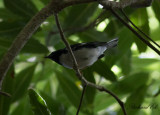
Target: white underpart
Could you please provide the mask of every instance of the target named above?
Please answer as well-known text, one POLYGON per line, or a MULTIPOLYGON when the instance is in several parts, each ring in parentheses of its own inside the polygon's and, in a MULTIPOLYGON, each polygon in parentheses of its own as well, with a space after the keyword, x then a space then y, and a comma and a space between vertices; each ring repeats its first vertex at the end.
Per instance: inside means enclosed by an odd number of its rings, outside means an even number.
MULTIPOLYGON (((106 49, 106 46, 100 46, 96 48, 83 48, 79 50, 75 51, 73 51, 74 54, 78 64, 79 69, 82 69, 86 67, 91 65, 96 62, 99 56, 103 54, 106 49)), ((68 68, 72 68, 73 67, 72 60, 69 54, 63 54, 60 59, 60 62, 63 62, 62 65, 68 68)))

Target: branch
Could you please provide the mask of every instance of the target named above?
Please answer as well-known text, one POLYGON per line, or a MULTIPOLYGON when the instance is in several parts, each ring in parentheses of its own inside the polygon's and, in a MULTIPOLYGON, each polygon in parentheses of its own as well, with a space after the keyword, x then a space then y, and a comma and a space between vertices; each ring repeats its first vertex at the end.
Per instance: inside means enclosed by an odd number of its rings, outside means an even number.
POLYGON ((56 13, 54 14, 57 26, 58 27, 61 38, 64 43, 65 44, 68 51, 71 56, 73 63, 73 69, 75 70, 76 74, 79 79, 80 81, 81 79, 82 84, 98 89, 100 91, 105 92, 109 94, 116 99, 119 104, 121 107, 123 111, 124 115, 127 115, 124 105, 124 103, 114 94, 105 88, 101 86, 94 84, 86 80, 80 72, 80 70, 79 70, 77 62, 72 50, 69 44, 64 35, 64 33, 59 22, 59 20, 57 15, 56 13))
POLYGON ((78 115, 80 110, 80 106, 81 107, 84 95, 87 85, 85 84, 84 84, 82 93, 79 106, 77 110, 77 111, 76 115, 78 115))
POLYGON ((122 0, 118 2, 114 1, 106 0, 99 0, 99 2, 102 6, 106 6, 108 8, 124 8, 128 6, 137 7, 146 7, 151 5, 152 1, 153 0, 122 0))

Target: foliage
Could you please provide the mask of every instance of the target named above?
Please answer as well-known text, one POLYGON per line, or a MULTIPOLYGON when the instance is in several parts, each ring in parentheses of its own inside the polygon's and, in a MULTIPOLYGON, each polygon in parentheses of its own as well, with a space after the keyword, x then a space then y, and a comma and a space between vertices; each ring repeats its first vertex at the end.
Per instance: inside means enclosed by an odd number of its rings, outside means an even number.
MULTIPOLYGON (((95 41, 108 41, 116 37, 119 37, 119 44, 117 48, 106 52, 106 56, 97 62, 93 66, 86 68, 83 72, 84 76, 90 81, 104 86, 113 92, 124 101, 129 115, 158 115, 160 110, 160 63, 159 56, 144 44, 131 32, 114 17, 108 12, 109 19, 104 16, 100 17, 102 21, 98 26, 79 32, 74 33, 74 28, 79 28, 84 27, 94 20, 99 15, 102 10, 97 3, 89 3, 91 4, 74 5, 76 6, 69 7, 60 12, 59 16, 62 26, 66 30, 65 34, 71 44, 73 43, 95 41)), ((41 26, 24 47, 20 53, 16 58, 13 65, 9 70, 4 80, 2 90, 11 94, 11 98, 0 95, 0 115, 16 115, 18 114, 23 115, 44 114, 39 111, 41 110, 47 113, 44 115, 50 114, 54 115, 75 115, 79 103, 82 90, 80 81, 76 77, 74 72, 44 58, 50 52, 64 47, 64 44, 60 40, 60 36, 57 34, 49 34, 53 31, 58 31, 53 17, 49 17, 41 26), (35 91, 31 89, 27 90, 31 86, 35 91), (38 91, 39 94, 35 92, 38 91)), ((0 0, 0 59, 2 59, 4 54, 12 43, 16 36, 27 23, 35 13, 45 6, 49 2, 42 0, 33 1, 29 0, 0 0)), ((99 92, 93 88, 87 87, 80 113, 80 115, 110 115, 115 114, 122 115, 121 109, 116 101, 108 94, 99 92)), ((155 41, 160 44, 159 34, 160 26, 160 17, 159 11, 160 7, 160 3, 158 0, 154 0, 152 6, 147 8, 141 8, 137 9, 129 8, 124 9, 132 21, 155 41)))

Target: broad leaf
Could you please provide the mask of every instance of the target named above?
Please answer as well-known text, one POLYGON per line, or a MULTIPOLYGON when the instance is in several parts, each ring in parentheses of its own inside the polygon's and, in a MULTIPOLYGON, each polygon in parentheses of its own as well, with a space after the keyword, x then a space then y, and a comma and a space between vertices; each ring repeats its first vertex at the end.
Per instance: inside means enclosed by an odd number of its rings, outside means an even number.
MULTIPOLYGON (((125 105, 127 112, 128 115, 136 115, 139 110, 141 110, 140 106, 141 107, 142 106, 143 108, 144 105, 141 105, 146 95, 147 87, 148 86, 144 85, 140 87, 136 90, 128 97, 126 102, 125 105)), ((117 114, 119 115, 123 115, 122 111, 121 111, 117 114)))
POLYGON ((111 85, 112 88, 111 88, 113 92, 114 90, 115 94, 123 95, 131 92, 135 90, 139 87, 143 85, 145 85, 148 80, 149 77, 147 73, 141 72, 140 73, 136 73, 131 75, 124 78, 118 82, 111 85), (137 84, 133 84, 133 82, 135 83, 137 84))
POLYGON ((12 101, 15 101, 23 96, 25 96, 23 95, 27 92, 27 88, 28 88, 33 76, 34 71, 36 66, 36 64, 34 64, 34 65, 27 68, 23 70, 19 73, 17 74, 15 78, 16 80, 14 86, 14 92, 12 97, 12 101))
POLYGON ((92 16, 95 11, 97 7, 97 4, 93 3, 91 4, 86 4, 73 6, 71 7, 69 12, 67 16, 64 21, 64 28, 72 27, 76 27, 78 26, 83 27, 81 26, 87 24, 88 20, 89 22, 90 16, 92 16))
POLYGON ((29 89, 28 92, 30 100, 30 102, 32 107, 33 113, 34 111, 34 115, 51 115, 50 111, 48 109, 47 105, 45 101, 37 92, 32 89, 29 89))
POLYGON ((73 80, 70 80, 72 79, 68 77, 74 77, 72 76, 67 76, 67 74, 64 70, 63 74, 62 72, 58 72, 57 70, 56 75, 58 80, 60 84, 60 86, 66 95, 69 101, 77 108, 78 107, 81 93, 77 86, 76 85, 73 80))
MULTIPOLYGON (((13 91, 13 84, 15 79, 13 78, 15 77, 13 65, 9 70, 4 80, 3 79, 2 91, 7 93, 11 95, 12 97, 13 91)), ((11 97, 3 96, 5 95, 0 95, 0 115, 8 115, 9 110, 11 102, 11 97)))
MULTIPOLYGON (((136 10, 131 16, 131 19, 135 25, 141 29, 142 31, 148 35, 149 35, 149 24, 147 10, 145 9, 140 9, 136 10)), ((139 52, 143 52, 146 51, 147 45, 142 42, 139 38, 134 36, 134 39, 138 48, 139 52)))
POLYGON ((159 13, 160 5, 160 1, 158 0, 153 0, 152 7, 154 11, 156 17, 159 21, 160 23, 160 17, 159 13))
POLYGON ((19 1, 15 0, 3 0, 6 8, 10 10, 12 12, 20 16, 29 18, 33 16, 37 11, 36 7, 34 5, 31 0, 17 0, 19 1))
MULTIPOLYGON (((30 39, 26 45, 24 47, 21 52, 24 53, 47 53, 48 51, 48 49, 37 40, 33 39, 30 39)), ((0 38, 0 49, 6 51, 7 51, 7 50, 10 46, 12 44, 13 40, 5 38, 0 38)))

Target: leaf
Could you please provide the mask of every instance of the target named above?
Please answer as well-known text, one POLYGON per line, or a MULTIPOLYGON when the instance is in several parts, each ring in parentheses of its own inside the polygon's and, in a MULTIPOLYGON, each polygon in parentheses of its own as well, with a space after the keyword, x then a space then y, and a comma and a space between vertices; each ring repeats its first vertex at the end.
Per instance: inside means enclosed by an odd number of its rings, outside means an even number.
POLYGON ((49 0, 40 0, 42 3, 46 5, 47 4, 51 1, 49 0))
MULTIPOLYGON (((144 7, 143 9, 139 9, 134 12, 131 16, 131 19, 135 25, 141 29, 142 31, 148 35, 149 35, 149 24, 148 17, 149 19, 147 12, 147 11, 144 7)), ((138 48, 139 52, 145 52, 147 48, 147 45, 140 40, 139 38, 135 37, 134 39, 138 48)))
MULTIPOLYGON (((4 8, 0 8, 0 16, 2 20, 3 18, 3 21, 9 21, 13 20, 11 21, 15 20, 13 21, 18 20, 23 18, 18 16, 19 15, 14 14, 8 10, 4 8)), ((8 26, 9 26, 9 25, 8 24, 8 26)))
POLYGON ((122 28, 117 34, 117 35, 119 39, 118 46, 116 48, 117 52, 116 50, 115 54, 108 53, 108 51, 106 52, 105 61, 108 66, 108 67, 112 67, 113 65, 113 63, 114 65, 116 61, 120 60, 123 55, 126 55, 126 51, 127 52, 129 51, 133 41, 133 33, 127 28, 122 28))
MULTIPOLYGON (((87 85, 85 92, 83 100, 82 107, 81 107, 83 111, 89 114, 93 114, 94 106, 93 102, 94 104, 95 93, 96 95, 96 89, 92 87, 88 87, 87 85)), ((95 78, 94 80, 93 72, 91 68, 88 68, 83 71, 83 76, 89 81, 93 83, 95 83, 95 78)))
POLYGON ((64 106, 61 104, 63 103, 61 103, 57 100, 50 96, 45 93, 46 92, 41 91, 40 93, 42 97, 43 97, 46 102, 48 106, 48 108, 52 113, 54 115, 62 115, 66 114, 65 111, 66 111, 64 106))
POLYGON ((91 30, 87 30, 82 33, 78 33, 77 35, 79 36, 80 40, 82 40, 84 42, 98 41, 108 41, 108 38, 106 33, 102 32, 100 32, 94 29, 89 29, 91 30))
POLYGON ((89 20, 90 18, 96 10, 97 6, 97 4, 93 3, 91 4, 84 4, 73 6, 71 7, 69 12, 64 21, 64 28, 73 27, 81 26, 87 24, 87 22, 91 21, 89 20))
POLYGON ((60 86, 64 92, 70 102, 77 108, 78 107, 81 93, 77 86, 75 84, 73 80, 72 81, 70 77, 73 77, 71 76, 67 76, 67 73, 64 71, 63 73, 58 71, 56 73, 57 78, 59 82, 60 86))
POLYGON ((152 4, 152 8, 154 11, 156 17, 159 21, 160 23, 160 17, 159 13, 160 5, 160 1, 158 0, 153 0, 152 4))
MULTIPOLYGON (((7 73, 6 77, 4 78, 2 87, 2 91, 10 94, 11 96, 13 92, 14 75, 14 68, 12 65, 11 67, 7 73)), ((2 95, 0 95, 0 115, 8 115, 9 110, 11 102, 11 97, 7 97, 2 95)))
POLYGON ((48 53, 48 49, 42 44, 37 40, 35 39, 30 39, 27 43, 22 50, 22 52, 33 53, 48 53))
POLYGON ((124 26, 121 24, 122 23, 117 20, 110 20, 110 21, 104 31, 109 37, 115 37, 116 33, 124 26))
POLYGON ((126 53, 127 54, 123 56, 120 60, 120 66, 122 70, 122 73, 125 75, 129 75, 129 74, 131 70, 131 64, 132 66, 131 57, 131 51, 129 51, 126 53))
POLYGON ((117 81, 117 79, 115 75, 111 70, 105 63, 106 62, 104 62, 100 60, 99 60, 89 68, 93 68, 91 69, 96 72, 100 75, 108 80, 113 81, 111 82, 117 81))
POLYGON ((50 111, 48 109, 47 105, 45 101, 37 92, 32 89, 29 89, 28 92, 30 100, 30 101, 32 108, 33 111, 35 115, 51 115, 50 111))
POLYGON ((0 28, 1 26, 0 31, 0 35, 1 37, 5 37, 12 38, 12 40, 14 36, 15 37, 20 31, 24 26, 26 23, 21 20, 16 20, 18 21, 11 20, 13 21, 6 21, 0 22, 0 28))
MULTIPOLYGON (((30 39, 26 45, 24 47, 21 52, 24 53, 47 53, 48 51, 48 49, 37 40, 33 39, 30 39)), ((0 49, 6 51, 7 51, 7 50, 10 46, 12 44, 12 40, 10 39, 5 38, 4 40, 4 38, 0 38, 0 49)))
MULTIPOLYGON (((20 115, 34 115, 31 109, 28 96, 24 96, 23 98, 19 100, 15 108, 11 111, 9 115, 17 115, 17 113, 20 115)), ((15 105, 11 106, 12 107, 15 105)))
POLYGON ((110 86, 113 88, 111 88, 113 92, 114 90, 115 94, 123 95, 134 91, 141 86, 146 84, 149 78, 149 77, 148 73, 140 72, 141 73, 136 73, 126 77, 120 81, 110 86))
POLYGON ((12 97, 12 100, 13 102, 20 98, 26 93, 27 89, 28 88, 33 76, 34 71, 36 66, 36 64, 33 64, 35 65, 26 68, 16 75, 15 79, 16 79, 14 86, 14 93, 12 97))
POLYGON ((132 65, 133 71, 148 71, 152 72, 156 70, 159 71, 160 66, 159 61, 159 60, 155 58, 156 59, 152 58, 138 58, 134 57, 132 60, 133 64, 132 65))
POLYGON ((20 16, 28 18, 31 18, 37 11, 36 7, 34 5, 31 0, 17 0, 19 1, 15 0, 3 0, 4 2, 5 7, 11 11, 12 12, 20 16))
POLYGON ((151 106, 150 104, 151 109, 152 113, 151 111, 151 115, 158 115, 160 110, 159 106, 160 96, 159 94, 158 96, 153 98, 152 101, 151 106))
MULTIPOLYGON (((147 89, 147 87, 148 86, 144 85, 140 87, 131 94, 127 99, 126 103, 125 104, 127 112, 128 115, 136 115, 137 113, 140 109, 139 107, 140 107, 145 97, 147 89)), ((123 115, 122 111, 121 111, 117 114, 119 115, 123 115)))

